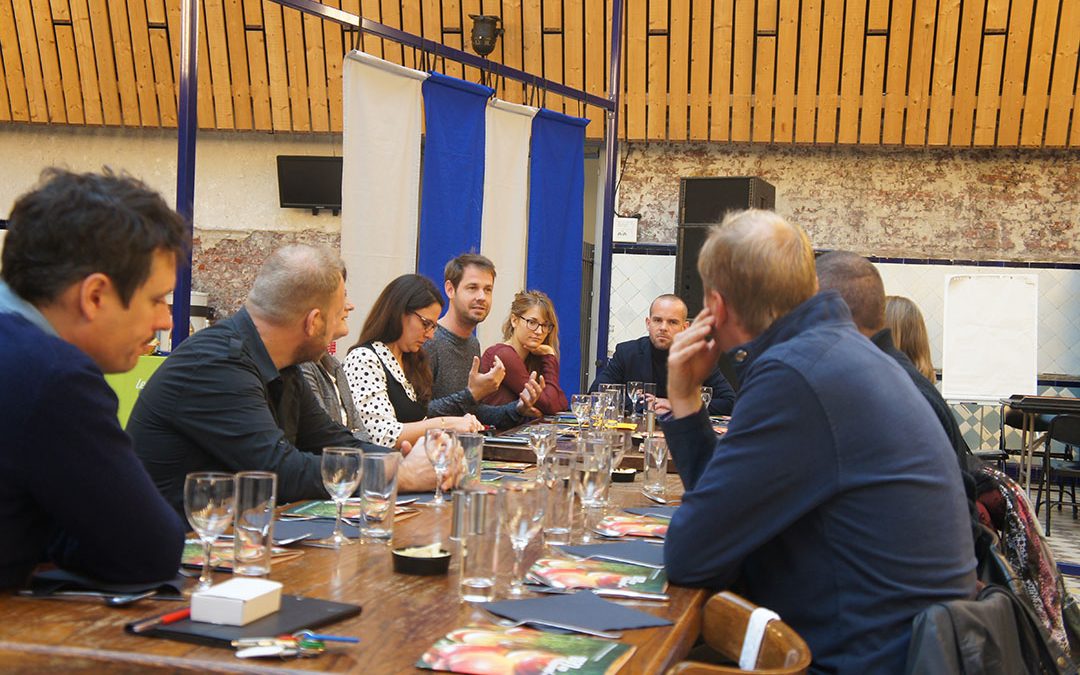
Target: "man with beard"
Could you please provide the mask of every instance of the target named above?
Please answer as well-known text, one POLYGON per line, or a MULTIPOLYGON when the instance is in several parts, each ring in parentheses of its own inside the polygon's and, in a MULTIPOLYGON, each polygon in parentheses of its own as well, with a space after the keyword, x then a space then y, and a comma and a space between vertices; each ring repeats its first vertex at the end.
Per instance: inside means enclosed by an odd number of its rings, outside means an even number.
POLYGON ((485 405, 477 402, 498 390, 506 371, 499 358, 487 373, 480 374, 480 345, 474 333, 477 326, 486 319, 490 311, 496 271, 491 260, 479 254, 463 254, 448 262, 444 271, 444 288, 449 300, 447 312, 439 321, 433 338, 424 344, 433 372, 433 399, 427 408, 429 416, 474 414, 483 424, 502 429, 519 425, 528 417, 540 416, 532 405, 543 389, 543 380, 538 381, 534 373, 517 401, 498 406, 485 405))
MULTIPOLYGON (((321 357, 334 335, 342 333, 347 310, 342 263, 334 253, 324 248, 296 245, 274 251, 260 269, 245 305, 237 314, 184 340, 152 377, 134 407, 128 426, 138 455, 163 496, 178 512, 183 513, 183 483, 188 472, 263 470, 278 473, 278 502, 327 497, 320 473, 321 449, 330 446, 358 447, 370 452, 389 452, 384 448, 360 441, 323 410, 295 365, 321 357)), ((433 489, 435 482, 433 469, 422 451, 412 452, 406 443, 399 481, 403 492, 433 489)))
MULTIPOLYGON (((667 396, 667 364, 668 352, 675 337, 689 326, 687 305, 675 294, 664 294, 656 298, 650 306, 649 315, 645 320, 647 335, 635 340, 619 343, 614 353, 590 387, 590 391, 596 392, 601 384, 611 383, 622 384, 632 381, 655 383, 656 387, 655 411, 660 415, 671 411, 667 396)), ((708 410, 710 415, 729 415, 735 402, 735 392, 717 367, 703 384, 712 388, 713 394, 708 410)))

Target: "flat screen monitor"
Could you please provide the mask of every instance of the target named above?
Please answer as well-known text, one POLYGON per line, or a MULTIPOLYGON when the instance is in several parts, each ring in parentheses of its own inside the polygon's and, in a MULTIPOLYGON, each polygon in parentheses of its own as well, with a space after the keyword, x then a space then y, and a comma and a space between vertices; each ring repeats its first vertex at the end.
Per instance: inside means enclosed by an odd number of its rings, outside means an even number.
POLYGON ((331 209, 336 213, 341 209, 342 158, 329 156, 292 156, 278 155, 277 165, 280 207, 284 208, 331 209))

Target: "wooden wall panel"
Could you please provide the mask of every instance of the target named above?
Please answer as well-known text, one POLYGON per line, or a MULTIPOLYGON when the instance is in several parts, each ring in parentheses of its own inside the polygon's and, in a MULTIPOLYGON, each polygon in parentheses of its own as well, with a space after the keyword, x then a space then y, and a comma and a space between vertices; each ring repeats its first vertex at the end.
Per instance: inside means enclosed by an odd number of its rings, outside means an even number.
MULTIPOLYGON (((624 41, 619 136, 634 140, 931 146, 1076 147, 1080 144, 1077 77, 1080 47, 1080 0, 624 0, 625 25, 611 27, 612 0, 320 0, 329 5, 470 52, 471 13, 500 15, 504 32, 490 59, 606 98, 611 36, 624 41)), ((175 127, 179 69, 180 0, 0 0, 0 122, 175 127)), ((479 81, 483 72, 379 38, 365 36, 267 0, 201 0, 198 119, 201 128, 324 133, 342 131, 341 59, 352 46, 395 63, 479 81)), ((498 77, 488 82, 501 98, 588 117, 587 138, 604 136, 604 111, 498 77)))

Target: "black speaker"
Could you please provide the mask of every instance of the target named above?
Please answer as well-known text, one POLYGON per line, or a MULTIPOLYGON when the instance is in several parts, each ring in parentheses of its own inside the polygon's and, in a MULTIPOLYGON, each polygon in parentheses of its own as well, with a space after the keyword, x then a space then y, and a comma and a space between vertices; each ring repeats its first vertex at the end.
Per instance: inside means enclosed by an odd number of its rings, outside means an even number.
POLYGON ((691 318, 703 308, 703 289, 697 270, 698 255, 712 225, 720 223, 727 212, 751 208, 772 210, 775 205, 775 187, 758 177, 692 177, 680 179, 679 215, 677 241, 676 280, 676 293, 686 302, 691 318))
MULTIPOLYGON (((758 177, 694 177, 680 179, 679 217, 677 238, 676 293, 686 302, 691 319, 703 308, 703 286, 697 270, 698 255, 709 233, 710 227, 721 222, 727 212, 751 208, 772 210, 775 205, 775 187, 758 177)), ((737 391, 739 384, 729 360, 722 354, 718 366, 725 377, 737 391)))

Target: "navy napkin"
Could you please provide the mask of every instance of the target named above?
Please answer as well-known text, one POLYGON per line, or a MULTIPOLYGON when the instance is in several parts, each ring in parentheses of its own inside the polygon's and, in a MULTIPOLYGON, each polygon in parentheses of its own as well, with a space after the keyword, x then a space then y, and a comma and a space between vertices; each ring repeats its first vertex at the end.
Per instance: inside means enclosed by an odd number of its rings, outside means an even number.
POLYGON ((135 594, 155 590, 167 595, 180 595, 185 583, 185 577, 179 575, 173 579, 152 582, 126 583, 103 581, 60 569, 53 569, 34 574, 29 585, 33 595, 44 597, 60 591, 88 591, 119 595, 135 594))
MULTIPOLYGON (((583 590, 573 594, 555 595, 545 597, 482 603, 477 606, 488 612, 515 621, 539 620, 556 622, 593 630, 612 631, 671 625, 671 621, 600 598, 588 591, 583 590)), ((544 630, 553 630, 541 624, 534 627, 544 630)))
POLYGON ((628 513, 636 515, 647 515, 670 519, 678 506, 655 506, 653 507, 633 507, 623 509, 628 513))
MULTIPOLYGON (((316 520, 276 520, 274 526, 274 536, 275 542, 294 538, 305 534, 309 535, 303 542, 308 543, 317 540, 327 538, 334 532, 334 520, 314 519, 316 520)), ((349 538, 359 538, 359 528, 342 522, 342 533, 349 538)))
POLYGON ((557 548, 571 555, 581 558, 601 559, 634 564, 640 564, 652 567, 662 568, 664 564, 663 545, 639 541, 615 542, 584 545, 562 545, 557 548))

